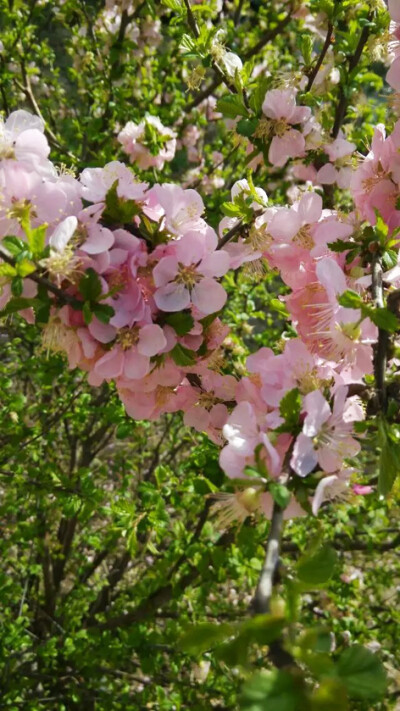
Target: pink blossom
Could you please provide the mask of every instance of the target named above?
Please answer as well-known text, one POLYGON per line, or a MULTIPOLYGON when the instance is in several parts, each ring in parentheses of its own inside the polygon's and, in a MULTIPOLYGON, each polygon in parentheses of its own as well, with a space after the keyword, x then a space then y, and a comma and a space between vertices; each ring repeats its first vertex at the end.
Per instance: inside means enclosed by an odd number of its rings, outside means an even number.
POLYGON ((269 160, 271 164, 278 167, 283 167, 289 158, 295 158, 304 155, 305 147, 305 138, 299 130, 292 128, 293 125, 303 124, 311 116, 311 110, 307 107, 298 107, 296 104, 296 90, 292 89, 278 90, 280 89, 274 89, 267 92, 262 107, 264 115, 270 119, 270 132, 273 137, 269 149, 269 160))
POLYGON ((154 281, 157 288, 154 294, 155 303, 162 311, 180 311, 187 308, 192 304, 203 314, 207 315, 220 310, 226 301, 226 293, 223 287, 212 277, 221 277, 229 269, 229 256, 222 250, 215 252, 208 252, 205 247, 204 240, 200 234, 192 232, 187 234, 174 245, 174 253, 161 259, 153 270, 154 281))
POLYGON ((325 472, 330 473, 336 471, 341 468, 344 458, 353 456, 359 452, 361 446, 352 436, 353 427, 351 422, 363 419, 364 415, 362 408, 352 399, 346 400, 347 388, 340 388, 336 393, 332 412, 327 401, 319 390, 314 391, 305 396, 303 402, 303 410, 306 414, 302 431, 298 436, 295 443, 291 460, 291 466, 297 474, 304 477, 312 471, 318 464, 325 472))
POLYGON ((164 167, 165 162, 172 160, 175 154, 176 146, 176 133, 163 125, 157 116, 147 115, 145 119, 138 125, 131 121, 129 121, 118 135, 118 141, 122 144, 124 151, 129 155, 131 163, 136 162, 139 168, 144 169, 154 167, 160 170, 164 167), (153 145, 150 141, 153 131, 163 146, 154 154, 153 145))
POLYGON ((130 169, 122 163, 118 161, 113 161, 108 163, 102 168, 86 168, 81 172, 80 181, 82 185, 82 195, 84 199, 94 203, 103 202, 107 193, 115 182, 118 181, 117 188, 117 193, 118 197, 128 200, 134 200, 140 202, 145 201, 145 193, 148 187, 148 183, 138 182, 130 169))
MULTIPOLYGON (((135 380, 144 377, 150 370, 150 358, 158 353, 164 348, 166 341, 162 330, 158 325, 150 324, 132 329, 122 329, 118 332, 115 345, 100 358, 95 364, 94 371, 97 376, 108 380, 122 377, 135 380)), ((97 334, 100 328, 99 324, 97 334)))
POLYGON ((201 388, 188 385, 184 387, 189 391, 187 404, 184 408, 184 422, 186 426, 193 427, 200 432, 205 431, 214 442, 218 444, 222 444, 222 428, 226 423, 228 416, 228 409, 226 404, 234 400, 237 381, 233 376, 226 376, 208 371, 201 377, 201 388))
MULTIPOLYGON (((156 185, 147 192, 148 203, 144 211, 150 218, 161 222, 163 227, 171 233, 175 235, 182 235, 191 230, 202 231, 207 230, 207 225, 205 221, 201 216, 204 211, 204 206, 203 201, 198 192, 192 189, 185 190, 174 184, 165 183, 162 185, 156 185)), ((214 239, 216 244, 217 240, 216 235, 214 239)))

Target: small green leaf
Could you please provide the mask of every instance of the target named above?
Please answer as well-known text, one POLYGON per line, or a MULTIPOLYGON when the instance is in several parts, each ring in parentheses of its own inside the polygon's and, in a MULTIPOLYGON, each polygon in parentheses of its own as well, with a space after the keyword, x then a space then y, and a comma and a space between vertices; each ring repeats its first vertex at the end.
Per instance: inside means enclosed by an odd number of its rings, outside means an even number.
POLYGON ((82 277, 79 283, 79 290, 83 298, 87 301, 96 301, 102 293, 102 288, 101 283, 99 277, 97 273, 93 268, 89 268, 82 277))
POLYGON ((400 327, 400 323, 398 319, 395 314, 390 311, 386 308, 368 309, 367 315, 373 323, 379 328, 385 330, 389 332, 394 332, 398 331, 400 327))
POLYGON ((36 268, 35 264, 28 259, 24 258, 20 261, 16 261, 16 269, 19 276, 23 278, 34 272, 36 268))
POLYGON ((379 467, 378 490, 379 494, 386 497, 390 492, 397 477, 400 473, 400 442, 397 442, 394 437, 390 437, 391 434, 389 426, 383 418, 378 419, 378 443, 380 448, 379 467))
POLYGON ((166 323, 172 327, 179 336, 183 336, 189 332, 193 328, 194 324, 194 320, 192 316, 189 312, 170 313, 165 319, 166 323))
POLYGON ((232 635, 234 629, 233 625, 227 624, 216 624, 205 622, 189 629, 183 636, 180 641, 180 646, 183 651, 194 654, 201 654, 208 649, 225 640, 232 635))
POLYGON ((183 367, 193 365, 196 361, 195 355, 194 351, 188 349, 181 345, 178 342, 170 352, 170 355, 176 364, 183 367))
POLYGON ((47 222, 46 223, 36 228, 30 230, 27 236, 29 246, 32 253, 34 257, 41 255, 45 247, 46 239, 46 233, 48 226, 47 222))
POLYGON ((327 582, 332 576, 337 563, 337 553, 330 545, 324 544, 315 552, 310 555, 306 555, 301 558, 297 565, 297 574, 299 579, 306 584, 315 585, 319 585, 327 582))
POLYGON ((269 489, 275 502, 279 506, 283 509, 287 507, 289 503, 291 498, 291 494, 287 487, 281 484, 274 482, 269 483, 269 489))
POLYGON ((249 102, 251 107, 256 114, 260 114, 265 97, 266 93, 271 85, 271 78, 261 75, 261 77, 259 78, 255 88, 251 94, 249 102))
POLYGON ((225 117, 234 119, 238 116, 248 116, 248 111, 246 107, 243 102, 242 98, 237 94, 231 94, 218 99, 216 109, 221 112, 225 117))
POLYGON ((103 323, 109 323, 110 319, 111 319, 115 312, 113 308, 106 304, 97 304, 93 306, 92 311, 98 320, 103 323))
POLYGON ((354 247, 354 243, 340 239, 339 239, 334 242, 328 243, 327 245, 330 250, 334 252, 339 252, 339 253, 347 251, 353 247, 354 247))
POLYGON ((91 323, 93 316, 92 310, 91 309, 91 305, 89 301, 85 301, 82 310, 83 317, 86 325, 88 325, 91 323))
POLYGON ((281 416, 285 421, 286 427, 292 429, 298 426, 302 405, 302 399, 298 388, 294 388, 287 392, 280 402, 279 410, 281 416))
POLYGON ((14 277, 17 273, 15 267, 10 264, 6 263, 1 263, 0 266, 0 276, 4 276, 10 278, 14 277))
POLYGON ((4 316, 12 314, 30 307, 34 307, 39 303, 38 300, 33 298, 18 297, 10 300, 4 308, 0 311, 0 316, 4 316))
POLYGON ((250 138, 252 137, 257 127, 258 123, 258 119, 251 119, 243 118, 237 123, 236 128, 236 132, 240 135, 250 138))
POLYGON ((11 283, 11 291, 14 297, 19 297, 22 295, 23 289, 23 279, 19 276, 15 276, 17 277, 14 277, 11 283))
POLYGON ((123 224, 132 222, 133 216, 140 214, 140 206, 133 200, 127 200, 119 197, 117 190, 119 182, 117 178, 106 194, 105 203, 106 206, 102 216, 107 220, 123 224))
POLYGON ((360 645, 353 645, 343 652, 336 666, 336 673, 345 686, 350 696, 359 699, 365 699, 369 700, 381 698, 385 693, 387 685, 387 678, 385 670, 379 658, 371 651, 360 645))
POLYGON ((298 692, 293 678, 288 672, 275 670, 270 672, 264 671, 256 674, 247 681, 244 685, 242 691, 240 707, 241 711, 267 711, 268 708, 272 711, 295 711, 299 706, 300 696, 298 692))
POLYGON ((346 308, 359 309, 363 304, 361 296, 356 292, 352 290, 346 290, 338 297, 338 301, 340 305, 346 308))
POLYGON ((26 243, 20 239, 14 236, 7 236, 2 239, 2 244, 12 255, 16 256, 22 251, 26 249, 26 243))

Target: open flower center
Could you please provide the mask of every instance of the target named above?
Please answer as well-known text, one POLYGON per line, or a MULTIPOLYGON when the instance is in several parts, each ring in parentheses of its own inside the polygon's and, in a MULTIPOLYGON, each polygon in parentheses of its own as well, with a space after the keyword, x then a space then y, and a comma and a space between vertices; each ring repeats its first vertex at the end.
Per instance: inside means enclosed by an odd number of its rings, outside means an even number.
POLYGON ((315 245, 313 238, 312 238, 309 225, 303 225, 294 237, 293 240, 294 243, 305 249, 311 250, 315 245))
POLYGON ((130 328, 126 327, 121 329, 118 333, 116 338, 116 342, 120 345, 123 350, 127 350, 137 344, 139 339, 139 328, 130 328))
POLYGON ((197 404, 202 407, 209 411, 211 408, 220 401, 218 399, 213 392, 202 392, 199 396, 198 402, 197 404))
POLYGON ((376 185, 378 185, 381 181, 387 177, 387 173, 384 170, 380 164, 379 164, 374 175, 367 178, 362 181, 362 186, 366 193, 370 193, 376 185))
POLYGON ((202 275, 198 273, 195 265, 190 265, 186 266, 181 263, 178 263, 179 270, 177 275, 175 279, 176 282, 182 284, 191 290, 201 279, 202 275))
POLYGON ((83 272, 81 268, 81 262, 80 258, 75 256, 71 246, 67 245, 62 252, 52 252, 48 258, 41 260, 40 264, 46 268, 47 272, 53 276, 59 285, 65 278, 71 282, 74 283, 83 272))
POLYGON ((27 199, 20 199, 12 198, 11 203, 12 203, 11 207, 7 210, 7 218, 11 219, 15 219, 20 222, 25 219, 29 218, 29 216, 33 217, 37 217, 37 215, 33 208, 32 203, 27 199))
POLYGON ((265 117, 262 117, 259 122, 255 130, 253 135, 257 138, 263 140, 267 140, 274 136, 283 137, 289 129, 289 126, 286 120, 282 119, 269 119, 265 117))

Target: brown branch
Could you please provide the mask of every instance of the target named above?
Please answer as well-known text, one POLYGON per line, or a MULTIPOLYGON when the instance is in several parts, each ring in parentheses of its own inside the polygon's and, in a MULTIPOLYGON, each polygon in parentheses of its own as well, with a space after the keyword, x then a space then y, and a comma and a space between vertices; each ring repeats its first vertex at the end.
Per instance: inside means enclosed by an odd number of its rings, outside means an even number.
POLYGON ((273 509, 270 530, 266 546, 266 553, 264 562, 255 594, 252 603, 252 609, 255 614, 265 614, 270 612, 270 605, 277 568, 279 562, 281 541, 283 529, 283 515, 284 511, 275 501, 273 509))
POLYGON ((320 54, 315 65, 311 71, 309 77, 307 85, 305 90, 307 93, 311 89, 315 79, 322 64, 328 50, 331 44, 333 31, 333 26, 332 22, 328 22, 328 28, 326 38, 320 54))
POLYGON ((254 213, 252 220, 246 223, 242 221, 240 221, 235 225, 227 232, 223 236, 219 241, 216 249, 219 250, 221 249, 230 241, 236 236, 242 232, 245 236, 254 222, 256 218, 260 216, 263 212, 263 210, 259 210, 254 213))
MULTIPOLYGON (((229 79, 216 61, 213 58, 211 61, 213 69, 219 79, 219 83, 224 83, 230 92, 235 94, 239 93, 235 85, 229 79)), ((188 24, 195 38, 198 39, 200 35, 200 31, 197 22, 190 5, 190 0, 184 0, 185 7, 186 7, 188 24)), ((249 108, 247 93, 244 87, 242 90, 243 100, 246 107, 249 108)))
MULTIPOLYGON (((65 292, 54 284, 48 279, 36 271, 28 275, 28 279, 46 288, 46 290, 56 296, 62 303, 71 305, 75 309, 78 304, 80 308, 82 304, 79 300, 65 292)), ((0 248, 0 259, 14 267, 16 267, 16 261, 9 255, 0 248)))
MULTIPOLYGON (((288 25, 292 18, 292 13, 293 5, 291 2, 288 14, 273 29, 265 31, 261 36, 258 42, 246 52, 242 54, 244 62, 246 62, 261 51, 265 45, 279 35, 282 31, 288 25)), ((218 73, 209 85, 200 92, 197 95, 187 107, 187 111, 189 112, 195 108, 213 93, 224 81, 218 73)))
POLYGON ((76 156, 64 147, 60 142, 49 126, 42 113, 34 95, 31 85, 28 73, 26 72, 25 63, 22 58, 20 61, 21 72, 23 84, 20 84, 15 78, 14 80, 15 84, 23 91, 34 113, 43 121, 46 133, 50 144, 67 155, 72 161, 76 162, 77 160, 76 156))
MULTIPOLYGON (((339 100, 336 108, 334 124, 331 134, 333 138, 337 138, 341 127, 346 115, 348 104, 348 100, 342 84, 340 84, 339 93, 339 100)), ((369 35, 369 26, 364 26, 356 49, 353 55, 348 58, 348 74, 350 74, 356 67, 361 57, 365 45, 366 45, 369 35)), ((372 15, 370 15, 368 19, 371 19, 372 15)))

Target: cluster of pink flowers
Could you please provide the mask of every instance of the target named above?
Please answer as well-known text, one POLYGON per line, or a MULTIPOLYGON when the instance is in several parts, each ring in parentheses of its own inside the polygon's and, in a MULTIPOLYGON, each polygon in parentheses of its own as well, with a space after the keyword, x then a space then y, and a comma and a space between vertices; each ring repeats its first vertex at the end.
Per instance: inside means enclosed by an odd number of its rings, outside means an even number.
POLYGON ((118 140, 121 144, 125 153, 128 155, 131 163, 136 163, 140 169, 147 169, 153 167, 161 171, 165 163, 171 161, 174 157, 176 149, 176 135, 174 131, 164 126, 157 116, 147 115, 144 120, 137 124, 132 121, 127 123, 118 135, 118 140))
MULTIPOLYGON (((356 456, 361 446, 354 434, 354 424, 365 416, 358 398, 349 396, 349 387, 373 371, 372 347, 378 330, 360 310, 341 306, 340 297, 348 288, 363 294, 371 276, 356 260, 348 264, 345 253, 329 248, 337 240, 351 241, 363 218, 374 224, 377 209, 391 230, 400 225, 397 203, 400 177, 399 167, 400 124, 388 139, 378 126, 370 153, 356 171, 339 164, 355 147, 342 136, 323 147, 330 161, 314 175, 315 182, 351 186, 357 211, 345 216, 324 208, 320 194, 307 188, 292 206, 270 206, 266 193, 243 179, 234 184, 231 195, 233 207, 245 204, 253 213, 252 226, 246 236, 220 246, 216 232, 204 221, 204 204, 198 192, 172 184, 149 185, 138 180, 130 168, 116 160, 101 168, 86 168, 78 178, 57 171, 49 159, 49 149, 41 120, 21 110, 11 115, 0 129, 0 238, 11 235, 29 241, 28 231, 47 223, 46 247, 35 267, 45 273, 67 298, 51 293, 50 317, 43 330, 44 346, 66 353, 70 367, 85 370, 92 385, 113 381, 129 415, 137 419, 154 419, 167 412, 184 411, 184 423, 208 434, 222 448, 220 465, 230 478, 246 478, 248 466, 270 481, 278 480, 288 465, 298 478, 311 477, 314 495, 312 505, 315 514, 323 500, 347 490, 352 472, 348 460, 356 456), (299 337, 288 341, 280 355, 265 347, 247 359, 248 375, 240 380, 218 372, 218 351, 228 332, 217 316, 228 297, 219 280, 230 270, 257 259, 278 270, 290 293, 284 301, 299 337), (288 425, 284 402, 292 397, 297 418, 288 425)), ((270 137, 269 158, 272 165, 283 166, 289 157, 302 157, 306 151, 305 138, 313 129, 309 108, 297 106, 295 90, 269 90, 263 103, 264 127, 270 137)), ((131 161, 143 168, 163 166, 175 152, 175 135, 152 116, 137 126, 130 121, 118 137, 131 161)), ((6 267, 2 272, 1 308, 12 298, 12 281, 6 267)), ((260 500, 265 514, 273 501, 256 488, 248 503, 255 511, 260 500)), ((37 283, 29 278, 28 270, 21 295, 31 299, 37 292, 37 283)), ((220 222, 219 237, 237 225, 239 217, 226 217, 220 222)), ((302 512, 293 496, 288 514, 302 512)), ((32 309, 22 310, 26 318, 33 319, 32 309)), ((5 240, 3 254, 10 257, 5 240)))
MULTIPOLYGON (((269 348, 263 348, 247 359, 247 368, 250 374, 239 383, 236 392, 237 404, 222 431, 228 442, 220 454, 220 464, 229 477, 245 479, 248 466, 270 479, 278 480, 289 464, 293 473, 302 478, 313 474, 314 497, 312 507, 315 514, 323 500, 346 492, 354 475, 346 460, 356 456, 360 449, 360 443, 354 436, 354 422, 364 419, 364 411, 359 398, 349 395, 349 386, 363 381, 364 376, 373 372, 373 345, 377 338, 377 327, 357 309, 342 307, 339 302, 339 296, 349 288, 363 294, 370 281, 367 271, 356 262, 346 263, 346 252, 331 251, 329 245, 337 240, 348 241, 350 250, 352 236, 360 226, 359 218, 353 213, 345 217, 323 207, 321 195, 307 190, 293 206, 268 206, 255 220, 256 243, 251 250, 252 234, 241 248, 241 261, 259 258, 260 252, 270 266, 278 269, 283 280, 292 291, 284 300, 299 338, 288 340, 282 353, 276 356, 269 348), (285 398, 292 390, 300 397, 297 435, 286 427, 284 413, 281 409, 285 398)), ((352 184, 360 184, 371 160, 367 158, 354 174, 352 184)), ((300 512, 294 498, 287 511, 293 515, 300 512)), ((232 225, 228 217, 221 222, 223 229, 232 225)), ((241 181, 241 188, 245 189, 245 181, 241 181)))
MULTIPOLYGON (((230 269, 230 256, 218 244, 217 234, 203 219, 204 206, 199 193, 170 184, 150 186, 137 180, 130 169, 116 160, 101 168, 86 168, 78 179, 59 173, 48 159, 49 149, 41 121, 22 110, 11 115, 1 129, 0 189, 2 197, 0 209, 0 237, 12 235, 25 241, 27 220, 32 229, 47 222, 47 252, 38 265, 67 296, 67 304, 54 298, 49 319, 43 330, 44 345, 51 349, 65 352, 71 368, 78 367, 88 372, 89 383, 98 385, 105 380, 114 381, 129 414, 138 419, 159 417, 163 413, 184 409, 187 423, 201 430, 207 430, 215 441, 221 442, 221 430, 228 414, 226 403, 233 401, 235 378, 213 372, 209 367, 228 331, 216 315, 225 304, 226 293, 218 280, 230 269), (81 282, 87 275, 95 282, 96 295, 89 318, 84 312, 81 282), (108 213, 110 193, 120 209, 128 207, 132 214, 123 225, 115 223, 108 213)), ((2 273, 1 308, 13 297, 7 270, 2 273)), ((27 276, 22 296, 31 298, 37 294, 37 284, 27 276)), ((34 319, 30 307, 23 312, 28 319, 34 319)), ((10 256, 5 242, 1 248, 4 254, 10 256)))

